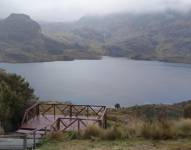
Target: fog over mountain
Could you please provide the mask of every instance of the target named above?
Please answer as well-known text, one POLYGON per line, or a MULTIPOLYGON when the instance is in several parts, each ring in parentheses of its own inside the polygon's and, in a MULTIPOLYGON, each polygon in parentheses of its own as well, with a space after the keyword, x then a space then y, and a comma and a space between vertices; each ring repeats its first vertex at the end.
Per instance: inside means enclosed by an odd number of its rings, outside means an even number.
POLYGON ((140 0, 136 2, 132 0, 53 0, 0 0, 0 18, 4 18, 0 23, 0 62, 22 62, 45 61, 83 59, 98 59, 104 55, 119 57, 126 57, 134 59, 159 60, 164 61, 187 63, 191 63, 191 9, 191 0, 140 0), (14 14, 10 15, 12 11, 14 14))
POLYGON ((49 61, 62 60, 85 59, 89 59, 93 58, 93 59, 97 58, 97 55, 87 51, 89 47, 86 47, 77 43, 61 42, 54 40, 51 39, 42 34, 40 25, 36 22, 30 18, 30 16, 23 14, 11 14, 6 18, 0 21, 0 62, 32 62, 49 61))
POLYGON ((191 9, 191 0, 137 0, 139 1, 131 0, 1 0, 0 3, 1 8, 0 11, 0 18, 4 18, 12 13, 24 13, 29 15, 36 20, 49 21, 71 21, 76 20, 83 16, 92 15, 106 15, 114 13, 124 12, 139 13, 143 13, 163 11, 167 9, 174 9, 185 12, 191 9))

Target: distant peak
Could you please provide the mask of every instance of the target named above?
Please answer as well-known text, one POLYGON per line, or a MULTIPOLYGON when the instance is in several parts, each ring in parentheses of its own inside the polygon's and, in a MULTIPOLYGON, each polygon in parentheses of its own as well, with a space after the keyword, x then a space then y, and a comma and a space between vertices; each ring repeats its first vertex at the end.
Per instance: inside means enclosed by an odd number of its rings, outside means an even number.
POLYGON ((29 16, 25 14, 21 14, 14 13, 10 14, 7 18, 8 19, 12 18, 25 19, 31 19, 30 16, 29 16))

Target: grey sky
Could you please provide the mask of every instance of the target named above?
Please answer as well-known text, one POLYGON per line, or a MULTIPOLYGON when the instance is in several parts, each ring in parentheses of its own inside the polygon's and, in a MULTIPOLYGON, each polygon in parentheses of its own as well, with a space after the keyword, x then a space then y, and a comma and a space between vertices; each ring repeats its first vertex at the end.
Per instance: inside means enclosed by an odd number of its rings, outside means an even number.
POLYGON ((3 18, 12 13, 25 13, 32 16, 34 19, 46 21, 70 21, 75 20, 85 15, 102 15, 119 12, 136 12, 136 13, 165 10, 167 8, 174 8, 183 11, 185 11, 191 8, 191 0, 0 0, 0 17, 3 18))

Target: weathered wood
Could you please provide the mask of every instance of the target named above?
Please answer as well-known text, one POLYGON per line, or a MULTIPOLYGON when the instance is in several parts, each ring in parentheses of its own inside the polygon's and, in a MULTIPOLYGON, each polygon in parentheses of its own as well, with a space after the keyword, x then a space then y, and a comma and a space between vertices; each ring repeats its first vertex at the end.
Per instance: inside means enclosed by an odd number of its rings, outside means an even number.
MULTIPOLYGON (((17 133, 22 133, 27 135, 27 136, 31 135, 33 139, 33 146, 36 147, 36 143, 37 137, 39 138, 44 136, 45 135, 49 133, 47 132, 64 131, 75 130, 79 132, 81 130, 86 128, 87 126, 92 125, 97 125, 101 127, 106 128, 107 126, 107 110, 106 106, 90 105, 74 105, 61 103, 53 102, 38 102, 34 104, 34 105, 27 109, 24 115, 20 129, 17 133)), ((25 143, 26 141, 24 139, 23 144, 23 145, 27 145, 25 143)))

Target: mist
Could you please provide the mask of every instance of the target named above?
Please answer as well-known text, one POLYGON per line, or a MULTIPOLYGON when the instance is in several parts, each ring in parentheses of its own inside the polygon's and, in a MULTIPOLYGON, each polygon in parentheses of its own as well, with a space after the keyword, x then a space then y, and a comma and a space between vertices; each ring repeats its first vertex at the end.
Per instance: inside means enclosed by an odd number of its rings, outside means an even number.
POLYGON ((137 0, 139 1, 131 0, 0 0, 0 18, 5 18, 11 13, 23 13, 29 15, 36 20, 53 22, 58 21, 73 21, 78 19, 83 16, 90 15, 105 15, 109 14, 125 12, 136 13, 149 13, 161 11, 165 11, 167 9, 174 9, 178 11, 186 12, 190 10, 191 6, 191 0, 137 0))

